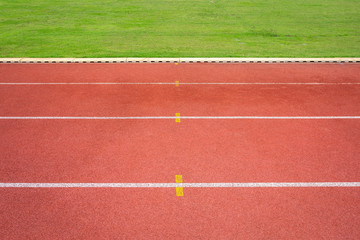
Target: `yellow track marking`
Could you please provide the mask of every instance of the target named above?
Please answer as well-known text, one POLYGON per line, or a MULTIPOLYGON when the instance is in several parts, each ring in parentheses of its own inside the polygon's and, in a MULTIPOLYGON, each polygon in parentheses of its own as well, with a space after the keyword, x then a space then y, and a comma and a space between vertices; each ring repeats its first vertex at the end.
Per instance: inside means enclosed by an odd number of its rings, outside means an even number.
MULTIPOLYGON (((183 187, 176 187, 176 195, 179 196, 183 196, 183 187)), ((181 183, 183 182, 182 177, 182 175, 177 175, 175 176, 176 182, 177 183, 181 183)))
POLYGON ((176 87, 180 86, 179 85, 179 81, 175 81, 176 87))
POLYGON ((180 113, 175 113, 175 116, 178 117, 174 120, 179 123, 181 122, 180 117, 180 113))

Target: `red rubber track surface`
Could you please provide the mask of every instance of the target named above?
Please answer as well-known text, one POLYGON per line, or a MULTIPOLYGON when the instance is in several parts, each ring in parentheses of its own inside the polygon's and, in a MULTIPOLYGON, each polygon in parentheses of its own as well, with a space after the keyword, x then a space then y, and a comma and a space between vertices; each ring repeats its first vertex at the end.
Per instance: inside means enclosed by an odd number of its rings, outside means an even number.
POLYGON ((133 64, 0 64, 0 82, 105 82, 173 82, 177 81, 186 82, 291 82, 359 82, 360 74, 360 64, 177 64, 141 64, 135 63, 133 64))
MULTIPOLYGON (((177 124, 174 119, 151 120, 9 120, 1 119, 0 124, 0 150, 1 154, 0 183, 22 182, 75 183, 88 182, 175 183, 175 175, 182 175, 185 182, 360 182, 360 119, 316 120, 245 120, 183 119, 177 124)), ((54 188, 33 189, 25 188, 0 188, 0 235, 7 239, 265 239, 356 239, 360 234, 360 188, 184 188, 184 197, 177 197, 173 188, 104 189, 54 188)), ((174 85, 0 85, 0 116, 174 116, 178 111, 183 116, 360 116, 360 85, 182 85, 178 87, 174 85)), ((344 83, 360 83, 360 64, 90 64, 0 64, 0 82, 241 82, 306 83, 311 82, 344 83)))
POLYGON ((184 120, 179 124, 172 120, 16 120, 1 120, 0 125, 3 132, 1 139, 2 165, 0 169, 1 179, 6 182, 174 182, 175 174, 182 174, 185 182, 285 182, 358 181, 360 165, 358 157, 360 153, 359 141, 360 135, 360 120, 184 120))
POLYGON ((174 189, 161 189, 5 189, 0 189, 1 210, 0 215, 2 222, 1 234, 4 239, 356 239, 359 235, 359 202, 360 194, 358 189, 330 188, 235 189, 185 188, 184 197, 176 197, 174 189))
POLYGON ((42 85, 38 86, 28 85, 14 85, 0 86, 0 98, 2 115, 9 116, 175 116, 176 111, 185 116, 236 116, 240 115, 261 116, 313 116, 360 115, 360 108, 356 103, 360 101, 359 91, 360 85, 322 85, 316 86, 310 85, 272 85, 268 86, 248 85, 230 85, 226 86, 202 85, 182 85, 178 88, 173 85, 77 85, 42 85))

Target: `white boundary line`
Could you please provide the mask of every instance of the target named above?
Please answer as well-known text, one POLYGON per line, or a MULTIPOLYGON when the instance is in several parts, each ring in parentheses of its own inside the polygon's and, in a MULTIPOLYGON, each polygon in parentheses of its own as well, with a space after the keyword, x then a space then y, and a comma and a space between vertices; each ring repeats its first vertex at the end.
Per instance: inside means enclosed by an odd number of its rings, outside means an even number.
POLYGON ((139 120, 144 119, 142 120, 149 119, 178 119, 176 118, 185 119, 360 119, 360 116, 139 116, 117 117, 96 117, 82 116, 84 117, 78 116, 0 116, 0 120, 139 120))
POLYGON ((135 83, 127 82, 83 82, 85 83, 77 82, 38 82, 40 83, 32 82, 28 82, 30 83, 24 82, 0 82, 0 85, 176 85, 174 84, 183 85, 360 85, 360 82, 352 82, 340 83, 334 82, 336 83, 326 82, 322 83, 320 82, 308 82, 300 83, 302 82, 297 83, 293 82, 289 83, 283 82, 285 83, 279 82, 268 82, 270 83, 262 82, 257 82, 253 83, 249 82, 234 82, 230 83, 220 82, 210 82, 202 83, 196 82, 198 83, 192 82, 193 83, 186 82, 182 83, 168 82, 133 82, 135 83))
POLYGON ((0 63, 360 63, 360 58, 134 58, 129 57, 125 58, 0 58, 0 63))
POLYGON ((258 183, 0 183, 0 188, 172 188, 179 187, 202 188, 247 188, 270 187, 276 188, 281 187, 360 187, 360 182, 262 182, 258 183))

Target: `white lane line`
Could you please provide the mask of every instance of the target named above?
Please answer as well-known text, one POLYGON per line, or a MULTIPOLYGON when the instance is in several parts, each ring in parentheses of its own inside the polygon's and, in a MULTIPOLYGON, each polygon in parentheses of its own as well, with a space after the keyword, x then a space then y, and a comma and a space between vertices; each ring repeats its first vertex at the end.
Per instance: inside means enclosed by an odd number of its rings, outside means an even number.
POLYGON ((17 83, 12 83, 6 82, 8 83, 0 83, 0 85, 175 85, 175 82, 171 83, 157 82, 150 83, 152 82, 138 82, 134 83, 128 82, 67 82, 49 82, 35 83, 37 82, 29 83, 25 82, 17 83))
POLYGON ((360 83, 360 82, 353 82, 339 83, 323 82, 325 83, 315 82, 308 82, 300 83, 292 82, 288 83, 284 82, 268 82, 270 83, 262 82, 257 82, 253 83, 249 82, 227 83, 219 83, 213 82, 215 83, 179 83, 181 86, 181 84, 186 85, 359 85, 360 83))
POLYGON ((32 64, 41 63, 90 63, 94 64, 99 63, 181 63, 194 63, 198 62, 207 63, 220 63, 224 64, 239 63, 268 63, 266 64, 275 63, 313 63, 311 64, 320 63, 360 63, 360 58, 230 58, 183 58, 185 57, 176 58, 172 57, 168 58, 144 58, 124 57, 121 58, 0 58, 0 63, 34 63, 32 64))
POLYGON ((173 188, 177 187, 206 188, 245 188, 272 187, 276 188, 281 187, 360 187, 360 182, 260 182, 256 183, 0 183, 0 188, 173 188))
MULTIPOLYGON (((136 83, 128 82, 38 82, 40 83, 32 82, 17 82, 19 83, 11 82, 0 82, 0 85, 175 85, 175 82, 134 82, 136 83)), ((262 82, 257 82, 253 83, 249 82, 235 82, 231 83, 219 82, 202 82, 204 83, 198 82, 180 82, 179 85, 360 85, 360 82, 354 82, 336 83, 326 82, 322 83, 318 82, 310 82, 300 83, 292 82, 288 83, 278 82, 268 82, 270 83, 262 82)))
POLYGON ((82 116, 0 116, 0 120, 17 120, 15 119, 24 120, 130 120, 153 119, 174 119, 178 118, 185 119, 360 119, 360 116, 179 116, 181 117, 173 116, 139 116, 117 117, 97 117, 93 116, 93 117, 86 116, 80 117, 82 116))

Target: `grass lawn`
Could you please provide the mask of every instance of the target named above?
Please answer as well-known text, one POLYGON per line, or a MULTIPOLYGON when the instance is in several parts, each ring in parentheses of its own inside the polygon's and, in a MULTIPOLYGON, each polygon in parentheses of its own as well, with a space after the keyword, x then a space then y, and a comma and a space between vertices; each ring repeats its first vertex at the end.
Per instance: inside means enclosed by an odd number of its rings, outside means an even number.
POLYGON ((0 57, 201 57, 360 57, 360 0, 159 0, 0 0, 0 57))

